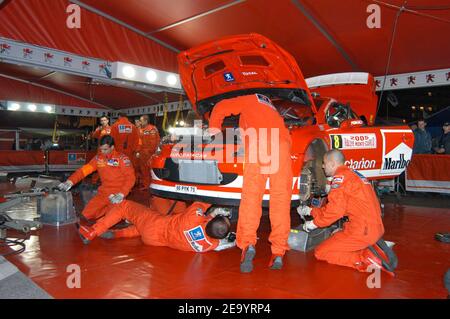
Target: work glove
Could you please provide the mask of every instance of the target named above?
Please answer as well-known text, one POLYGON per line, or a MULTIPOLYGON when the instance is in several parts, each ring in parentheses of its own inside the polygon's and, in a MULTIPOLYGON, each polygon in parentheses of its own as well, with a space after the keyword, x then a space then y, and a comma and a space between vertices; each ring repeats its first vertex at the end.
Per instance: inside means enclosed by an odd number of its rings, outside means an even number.
POLYGON ((235 233, 231 232, 230 232, 226 238, 222 239, 219 241, 219 245, 213 250, 215 251, 220 251, 231 248, 236 246, 236 237, 235 233))
POLYGON ((302 206, 297 207, 297 211, 298 213, 302 218, 306 216, 310 216, 312 208, 308 206, 304 205, 300 205, 302 206))
POLYGON ((64 182, 59 184, 57 187, 59 189, 66 192, 70 190, 73 185, 73 183, 69 180, 68 180, 64 182))
POLYGON ((313 221, 306 221, 303 225, 303 229, 305 232, 309 232, 318 228, 314 223, 313 221))
POLYGON ((218 216, 231 217, 231 210, 226 208, 220 207, 216 208, 215 208, 212 213, 211 213, 213 217, 218 216))
POLYGON ((113 204, 118 204, 122 202, 125 197, 125 195, 121 193, 116 193, 118 194, 111 194, 109 197, 110 202, 113 204))

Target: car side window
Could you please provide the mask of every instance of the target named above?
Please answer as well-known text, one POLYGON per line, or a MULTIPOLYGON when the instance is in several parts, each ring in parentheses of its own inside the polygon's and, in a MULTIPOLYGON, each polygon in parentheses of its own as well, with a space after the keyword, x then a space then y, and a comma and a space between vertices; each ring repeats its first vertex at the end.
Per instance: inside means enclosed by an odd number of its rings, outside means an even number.
POLYGON ((348 104, 347 105, 340 103, 335 102, 330 104, 326 112, 326 118, 327 124, 331 127, 335 128, 339 128, 342 122, 349 119, 358 119, 359 117, 353 112, 348 104))

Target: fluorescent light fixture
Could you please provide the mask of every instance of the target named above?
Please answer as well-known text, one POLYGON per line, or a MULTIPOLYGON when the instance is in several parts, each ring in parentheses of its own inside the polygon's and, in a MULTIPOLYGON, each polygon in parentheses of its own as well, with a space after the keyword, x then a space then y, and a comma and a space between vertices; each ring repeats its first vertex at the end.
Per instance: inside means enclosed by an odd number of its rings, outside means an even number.
POLYGON ((177 79, 175 75, 173 74, 169 74, 171 75, 168 75, 166 80, 167 82, 170 86, 174 86, 177 82, 177 79))
POLYGON ((7 109, 12 111, 16 111, 20 109, 21 105, 18 103, 12 102, 14 103, 11 103, 9 104, 7 109))
POLYGON ((12 111, 22 111, 29 112, 48 113, 55 113, 55 106, 50 104, 45 104, 33 103, 10 101, 5 101, 7 105, 7 110, 12 111))
POLYGON ((111 78, 117 80, 124 80, 165 87, 175 89, 182 89, 180 81, 178 74, 155 69, 127 63, 121 62, 113 62, 111 69, 111 78))
POLYGON ((157 73, 153 70, 149 70, 148 72, 147 70, 146 76, 147 80, 151 82, 155 82, 157 78, 157 73))
POLYGON ((130 79, 134 78, 136 74, 136 71, 132 66, 128 65, 127 65, 122 68, 122 73, 125 78, 130 79))
POLYGON ((44 108, 45 112, 50 113, 54 112, 54 110, 52 106, 48 105, 44 105, 44 108))

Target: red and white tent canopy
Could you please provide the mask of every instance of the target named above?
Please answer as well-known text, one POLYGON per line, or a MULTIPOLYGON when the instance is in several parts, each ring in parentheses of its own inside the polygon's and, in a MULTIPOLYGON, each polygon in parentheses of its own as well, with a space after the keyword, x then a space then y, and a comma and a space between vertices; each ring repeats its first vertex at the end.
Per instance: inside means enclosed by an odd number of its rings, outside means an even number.
MULTIPOLYGON (((406 3, 401 0, 351 0, 343 1, 321 0, 236 0, 126 0, 83 0, 79 1, 57 0, 3 0, 0 5, 0 37, 65 51, 87 57, 125 62, 177 73, 176 55, 179 51, 222 36, 254 32, 262 34, 272 39, 294 55, 306 77, 336 72, 363 71, 378 76, 384 75, 389 61, 388 75, 450 68, 450 5, 448 0, 410 0, 406 3), (80 28, 70 29, 66 23, 71 13, 67 13, 68 7, 74 4, 80 7, 80 28), (381 28, 368 28, 367 20, 373 13, 370 4, 379 8, 381 28)), ((46 99, 90 107, 102 106, 115 109, 163 103, 164 93, 151 93, 90 83, 89 78, 22 66, 0 63, 0 79, 0 99, 34 100, 41 102, 46 99), (54 88, 62 92, 49 91, 42 87, 54 88), (26 80, 19 83, 15 79, 26 80), (34 86, 28 82, 41 85, 34 86)), ((168 94, 169 101, 178 101, 178 94, 168 94)))

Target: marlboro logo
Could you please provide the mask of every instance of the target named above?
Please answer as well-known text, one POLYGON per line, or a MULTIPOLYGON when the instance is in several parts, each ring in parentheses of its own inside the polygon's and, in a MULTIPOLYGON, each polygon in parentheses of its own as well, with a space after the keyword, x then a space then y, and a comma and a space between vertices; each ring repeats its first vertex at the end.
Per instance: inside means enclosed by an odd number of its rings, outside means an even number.
POLYGON ((392 159, 394 158, 389 157, 385 157, 384 160, 383 170, 393 170, 404 169, 409 165, 410 161, 411 160, 405 160, 405 156, 404 154, 400 154, 399 157, 401 157, 397 160, 392 159))
POLYGON ((410 162, 412 155, 412 149, 409 145, 405 144, 402 140, 406 131, 404 130, 381 130, 383 138, 383 152, 382 163, 380 169, 380 175, 397 175, 402 173, 406 168, 410 162))

